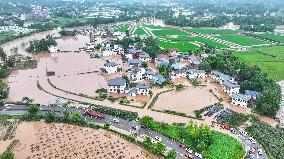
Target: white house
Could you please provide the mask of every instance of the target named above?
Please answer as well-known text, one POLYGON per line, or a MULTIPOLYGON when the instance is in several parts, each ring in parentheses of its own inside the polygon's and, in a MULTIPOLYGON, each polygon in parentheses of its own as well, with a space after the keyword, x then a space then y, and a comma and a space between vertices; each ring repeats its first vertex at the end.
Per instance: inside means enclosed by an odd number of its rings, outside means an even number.
POLYGON ((102 56, 104 57, 113 56, 111 55, 116 55, 116 53, 111 50, 105 50, 102 52, 102 56))
POLYGON ((57 47, 53 45, 51 45, 48 49, 50 53, 57 53, 57 47))
POLYGON ((237 93, 234 93, 233 95, 232 93, 231 104, 240 106, 241 107, 247 108, 248 101, 251 99, 249 96, 237 93))
POLYGON ((129 59, 128 62, 128 64, 130 68, 134 67, 138 67, 140 65, 141 61, 137 59, 129 59))
POLYGON ((211 74, 209 75, 212 79, 216 80, 222 85, 223 82, 226 81, 234 82, 235 79, 233 77, 229 76, 217 71, 211 71, 211 74))
POLYGON ((157 55, 157 57, 155 59, 156 67, 162 66, 165 65, 165 66, 169 65, 169 57, 168 56, 163 54, 161 54, 157 55))
POLYGON ((132 67, 131 70, 131 81, 136 82, 143 81, 145 77, 145 68, 136 67, 132 67))
POLYGON ((179 50, 178 48, 171 48, 173 49, 169 49, 169 52, 171 56, 175 58, 179 56, 180 55, 179 50))
POLYGON ((145 79, 152 80, 157 73, 148 68, 146 68, 145 71, 145 79))
POLYGON ((110 79, 107 84, 108 84, 108 92, 113 93, 123 93, 125 92, 126 84, 126 80, 121 77, 118 77, 114 79, 110 79))
POLYGON ((240 87, 241 86, 236 83, 238 82, 224 81, 222 84, 222 90, 230 96, 231 96, 236 93, 239 93, 240 87))
POLYGON ((170 73, 172 74, 169 75, 172 80, 180 78, 186 78, 187 75, 185 70, 177 70, 170 73))
POLYGON ((139 60, 143 62, 150 62, 151 60, 151 59, 148 53, 144 52, 142 53, 140 53, 139 56, 139 60))
POLYGON ((108 62, 104 64, 105 71, 109 74, 114 73, 116 73, 118 70, 118 65, 114 62, 108 62))
POLYGON ((124 54, 124 50, 122 46, 120 45, 114 45, 113 49, 111 50, 114 52, 119 55, 123 55, 124 54))
POLYGON ((149 94, 149 90, 150 92, 149 88, 150 87, 145 84, 138 84, 136 85, 137 93, 137 94, 142 95, 148 96, 149 94))
POLYGON ((187 76, 189 79, 202 78, 206 78, 206 74, 205 70, 190 69, 188 70, 187 71, 187 76))
POLYGON ((245 91, 245 95, 250 97, 251 99, 256 100, 260 98, 261 93, 256 91, 246 90, 245 91))

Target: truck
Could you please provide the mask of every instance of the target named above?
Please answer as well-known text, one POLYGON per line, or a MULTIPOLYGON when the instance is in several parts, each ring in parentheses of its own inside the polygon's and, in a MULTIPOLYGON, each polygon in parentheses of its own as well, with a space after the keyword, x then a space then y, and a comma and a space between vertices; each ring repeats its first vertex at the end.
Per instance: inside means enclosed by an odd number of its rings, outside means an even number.
POLYGON ((94 111, 90 109, 86 109, 84 113, 83 114, 83 115, 88 117, 100 119, 104 119, 104 114, 103 113, 94 111))

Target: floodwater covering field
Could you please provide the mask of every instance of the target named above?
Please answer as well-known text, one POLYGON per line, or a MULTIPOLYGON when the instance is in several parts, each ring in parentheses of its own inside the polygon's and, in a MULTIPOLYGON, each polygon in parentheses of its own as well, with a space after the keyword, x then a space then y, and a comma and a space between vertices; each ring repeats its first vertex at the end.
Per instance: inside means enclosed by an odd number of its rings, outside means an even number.
MULTIPOLYGON (((157 159, 158 157, 153 155, 149 152, 138 146, 119 137, 112 133, 102 129, 97 129, 85 128, 77 126, 62 124, 49 124, 42 122, 23 122, 18 124, 15 132, 14 137, 9 140, 4 141, 0 141, 1 149, 2 151, 6 149, 9 144, 14 140, 19 140, 19 142, 13 150, 15 154, 15 158, 19 159, 34 158, 40 159, 41 158, 45 159, 48 158, 66 158, 75 159, 82 158, 80 159, 95 158, 126 158, 149 159, 157 159)), ((1 134, 4 129, 1 129, 1 134)))

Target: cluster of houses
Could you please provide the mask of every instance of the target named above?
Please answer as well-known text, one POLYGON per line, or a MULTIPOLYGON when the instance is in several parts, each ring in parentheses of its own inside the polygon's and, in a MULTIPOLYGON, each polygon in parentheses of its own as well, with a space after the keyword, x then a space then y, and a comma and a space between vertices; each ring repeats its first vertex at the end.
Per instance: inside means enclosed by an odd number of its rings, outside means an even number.
POLYGON ((240 91, 240 86, 237 81, 234 80, 236 79, 230 76, 229 76, 217 71, 212 71, 210 75, 211 78, 219 82, 222 87, 222 91, 228 94, 231 98, 231 104, 246 108, 247 108, 249 102, 252 101, 256 101, 260 96, 260 92, 248 90, 245 90, 245 94, 241 94, 240 91))

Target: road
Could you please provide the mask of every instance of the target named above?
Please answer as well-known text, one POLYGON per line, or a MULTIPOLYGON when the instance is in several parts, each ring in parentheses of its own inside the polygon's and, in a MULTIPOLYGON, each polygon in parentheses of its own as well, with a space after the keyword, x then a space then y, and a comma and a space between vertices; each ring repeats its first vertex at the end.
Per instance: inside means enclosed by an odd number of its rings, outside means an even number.
MULTIPOLYGON (((121 130, 125 131, 130 132, 137 130, 138 130, 138 134, 139 138, 143 134, 148 136, 153 139, 157 136, 161 138, 163 143, 168 147, 175 150, 177 153, 177 159, 181 159, 185 158, 184 155, 186 153, 185 149, 180 148, 178 142, 172 140, 167 137, 162 135, 155 131, 148 128, 142 128, 138 122, 136 121, 129 121, 116 117, 108 115, 105 115, 104 119, 89 118, 85 118, 86 122, 99 125, 103 125, 106 122, 112 123, 110 128, 114 127, 121 130), (113 118, 114 119, 120 120, 119 121, 118 123, 113 122, 113 118), (134 128, 137 127, 138 129, 134 128)), ((255 144, 252 143, 247 135, 242 135, 242 134, 239 130, 235 130, 234 135, 239 138, 242 141, 246 148, 256 147, 256 151, 251 156, 252 159, 267 159, 267 156, 262 147, 256 140, 255 144), (257 148, 261 148, 263 151, 263 155, 258 155, 257 150, 257 148)), ((24 105, 9 105, 7 106, 1 108, 3 109, 0 109, 0 115, 21 115, 27 113, 28 106, 24 105)), ((55 106, 47 106, 41 105, 43 106, 40 106, 41 113, 43 114, 49 111, 55 111, 56 116, 62 116, 62 112, 65 110, 63 107, 55 106)), ((72 113, 77 112, 82 113, 85 111, 81 109, 74 107, 68 107, 67 110, 68 111, 72 113)), ((193 159, 198 159, 198 156, 197 158, 194 152, 192 153, 193 159)))

